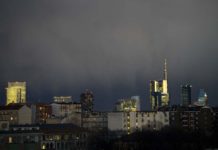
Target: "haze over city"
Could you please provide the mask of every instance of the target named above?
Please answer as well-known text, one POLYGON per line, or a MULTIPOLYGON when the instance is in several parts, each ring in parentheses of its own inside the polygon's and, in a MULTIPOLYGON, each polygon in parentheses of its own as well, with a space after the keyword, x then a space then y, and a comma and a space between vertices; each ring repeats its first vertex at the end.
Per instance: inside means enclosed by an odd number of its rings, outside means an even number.
POLYGON ((135 1, 113 0, 108 1, 96 0, 91 1, 85 0, 75 1, 61 0, 39 0, 3 1, 0 2, 0 49, 1 53, 0 58, 0 99, 1 103, 5 103, 5 89, 8 81, 27 81, 27 102, 51 102, 54 95, 71 95, 75 101, 79 101, 80 94, 87 88, 93 90, 95 98, 94 108, 98 110, 111 110, 117 99, 138 95, 142 98, 142 109, 150 109, 149 96, 149 81, 163 78, 164 59, 167 58, 168 70, 168 82, 171 104, 180 104, 180 84, 184 84, 188 83, 193 85, 193 100, 196 100, 200 88, 204 88, 208 95, 209 105, 217 105, 218 92, 216 92, 216 88, 218 81, 217 62, 218 50, 218 2, 213 0, 204 1, 202 0, 197 1, 191 0, 176 1, 170 0, 164 2, 160 0, 156 1, 135 1))

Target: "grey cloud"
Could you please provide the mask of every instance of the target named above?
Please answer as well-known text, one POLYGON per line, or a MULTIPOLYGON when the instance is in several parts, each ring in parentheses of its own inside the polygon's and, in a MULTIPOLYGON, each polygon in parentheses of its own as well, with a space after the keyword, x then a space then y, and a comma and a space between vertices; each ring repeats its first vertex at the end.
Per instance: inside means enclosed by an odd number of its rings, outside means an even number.
POLYGON ((126 97, 137 94, 143 98, 143 104, 142 108, 148 108, 148 84, 149 80, 162 78, 163 59, 168 58, 169 70, 169 80, 171 92, 172 103, 179 103, 179 84, 189 82, 193 83, 195 97, 200 86, 207 89, 211 104, 217 104, 215 99, 218 96, 214 90, 217 82, 217 64, 218 32, 217 28, 218 24, 218 17, 217 2, 213 0, 204 1, 186 0, 181 1, 177 0, 169 0, 165 1, 157 0, 139 0, 135 1, 121 0, 112 1, 98 0, 89 1, 89 0, 72 1, 68 0, 35 0, 29 1, 25 0, 17 1, 14 0, 10 1, 1 1, 0 8, 0 44, 1 54, 0 58, 1 82, 2 83, 12 80, 25 80, 29 81, 30 95, 30 99, 43 99, 48 101, 53 95, 60 94, 67 94, 75 96, 78 100, 79 93, 86 88, 94 88, 96 95, 96 108, 101 109, 111 109, 114 102, 120 97, 126 97))

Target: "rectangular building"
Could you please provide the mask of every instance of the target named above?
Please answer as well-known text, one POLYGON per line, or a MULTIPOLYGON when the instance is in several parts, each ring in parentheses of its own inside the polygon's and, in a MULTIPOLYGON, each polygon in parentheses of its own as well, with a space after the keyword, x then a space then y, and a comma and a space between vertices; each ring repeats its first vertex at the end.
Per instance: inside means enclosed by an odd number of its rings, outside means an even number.
POLYGON ((148 130, 159 130, 164 127, 169 125, 169 112, 156 111, 146 112, 141 111, 139 112, 109 112, 108 115, 108 129, 111 131, 123 131, 127 133, 131 133, 135 131, 148 130))
POLYGON ((82 116, 82 127, 92 130, 104 130, 108 128, 108 119, 107 112, 92 112, 90 113, 83 113, 82 116))
POLYGON ((159 107, 168 106, 169 104, 169 96, 168 89, 167 80, 161 80, 159 81, 154 80, 150 81, 150 98, 151 106, 152 110, 158 110, 159 107))
POLYGON ((25 124, 31 124, 32 122, 32 115, 31 108, 29 106, 25 105, 13 104, 15 105, 0 106, 0 121, 8 121, 10 125, 25 124))
POLYGON ((191 90, 192 86, 188 84, 184 85, 181 85, 181 98, 182 106, 187 106, 191 105, 191 90))
POLYGON ((26 82, 8 82, 8 87, 6 89, 6 103, 7 105, 11 103, 26 103, 26 82))
POLYGON ((130 98, 125 99, 121 99, 116 103, 115 107, 115 111, 140 111, 140 97, 138 96, 133 96, 130 98))
POLYGON ((52 109, 51 105, 47 104, 39 103, 35 104, 33 104, 31 105, 32 115, 32 123, 41 124, 46 123, 46 120, 51 117, 52 113, 52 109))

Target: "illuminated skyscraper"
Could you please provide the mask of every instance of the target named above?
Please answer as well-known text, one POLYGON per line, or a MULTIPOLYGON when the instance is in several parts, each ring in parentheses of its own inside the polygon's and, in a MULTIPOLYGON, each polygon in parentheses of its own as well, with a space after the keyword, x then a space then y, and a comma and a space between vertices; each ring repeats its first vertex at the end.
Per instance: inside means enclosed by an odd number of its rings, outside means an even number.
POLYGON ((169 94, 168 90, 167 75, 167 63, 165 58, 164 69, 164 79, 162 80, 158 80, 160 81, 154 80, 150 81, 150 99, 152 110, 156 110, 160 107, 164 106, 168 106, 169 104, 169 94))
POLYGON ((206 106, 208 102, 208 97, 205 91, 203 90, 205 89, 200 89, 199 95, 198 98, 198 104, 201 106, 206 106))
POLYGON ((191 104, 191 90, 192 86, 189 84, 185 84, 187 85, 181 85, 181 101, 183 106, 187 106, 191 104))
POLYGON ((8 87, 6 89, 6 94, 7 98, 6 99, 6 103, 7 105, 11 103, 26 103, 26 82, 8 82, 8 87))

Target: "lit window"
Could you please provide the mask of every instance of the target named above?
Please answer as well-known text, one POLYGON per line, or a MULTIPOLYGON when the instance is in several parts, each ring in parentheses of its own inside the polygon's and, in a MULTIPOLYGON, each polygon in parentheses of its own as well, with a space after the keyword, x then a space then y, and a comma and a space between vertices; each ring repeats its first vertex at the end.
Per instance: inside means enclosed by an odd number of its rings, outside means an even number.
POLYGON ((9 143, 12 143, 13 142, 13 138, 11 137, 9 137, 9 143))
POLYGON ((45 150, 46 149, 46 145, 44 143, 42 146, 42 150, 45 150))

